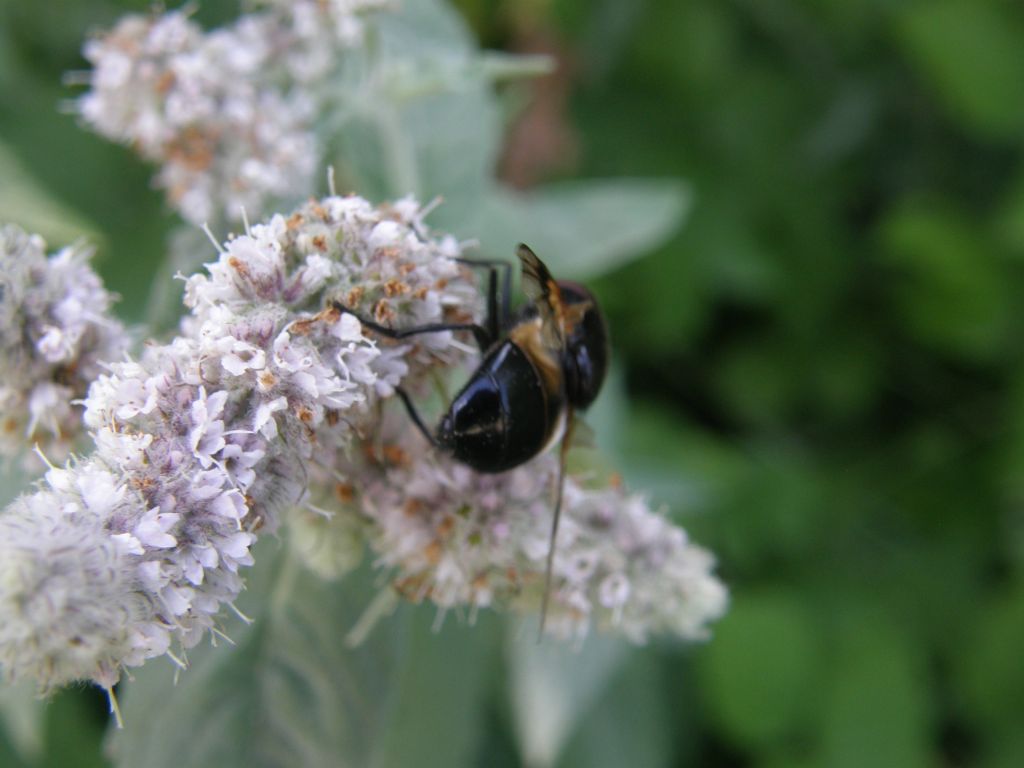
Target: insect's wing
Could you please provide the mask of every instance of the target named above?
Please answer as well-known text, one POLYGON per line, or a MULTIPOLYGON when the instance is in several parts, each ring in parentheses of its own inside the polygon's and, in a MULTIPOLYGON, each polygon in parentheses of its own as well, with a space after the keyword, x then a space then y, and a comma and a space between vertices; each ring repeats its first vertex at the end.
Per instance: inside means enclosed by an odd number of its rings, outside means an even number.
POLYGON ((541 319, 542 335, 545 344, 549 349, 560 350, 565 346, 565 310, 557 283, 552 277, 547 268, 530 248, 524 244, 517 246, 517 255, 520 261, 522 270, 522 288, 527 297, 534 303, 541 319))

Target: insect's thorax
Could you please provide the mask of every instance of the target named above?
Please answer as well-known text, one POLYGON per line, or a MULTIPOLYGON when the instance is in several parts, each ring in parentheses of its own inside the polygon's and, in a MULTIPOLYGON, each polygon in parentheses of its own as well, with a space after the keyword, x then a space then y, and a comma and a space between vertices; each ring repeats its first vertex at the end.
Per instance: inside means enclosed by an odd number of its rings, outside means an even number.
POLYGON ((533 317, 519 323, 510 330, 508 339, 520 349, 530 361, 540 378, 545 390, 550 397, 562 398, 564 389, 562 361, 559 356, 559 352, 550 348, 544 341, 542 321, 539 317, 533 317))

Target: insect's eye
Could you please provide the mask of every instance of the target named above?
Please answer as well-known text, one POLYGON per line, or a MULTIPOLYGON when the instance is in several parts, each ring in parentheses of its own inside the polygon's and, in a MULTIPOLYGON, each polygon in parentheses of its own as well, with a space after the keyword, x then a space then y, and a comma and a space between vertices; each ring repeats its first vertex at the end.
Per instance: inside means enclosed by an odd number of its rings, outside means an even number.
POLYGON ((588 305, 580 320, 576 322, 566 342, 566 357, 564 361, 567 399, 574 408, 585 409, 596 399, 606 374, 608 359, 608 335, 603 316, 592 294, 585 288, 574 283, 565 282, 559 284, 563 300, 568 306, 588 305))

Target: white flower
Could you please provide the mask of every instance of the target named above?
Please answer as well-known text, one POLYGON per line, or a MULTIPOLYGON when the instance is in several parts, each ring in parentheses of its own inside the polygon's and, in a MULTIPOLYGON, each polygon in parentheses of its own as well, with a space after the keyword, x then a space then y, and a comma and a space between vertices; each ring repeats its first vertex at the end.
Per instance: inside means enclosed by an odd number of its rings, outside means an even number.
MULTIPOLYGON (((229 26, 206 33, 181 10, 148 16, 127 15, 111 31, 88 42, 83 53, 93 66, 90 91, 77 100, 80 114, 91 127, 108 138, 132 145, 143 157, 160 165, 155 181, 184 219, 198 225, 210 221, 237 221, 243 209, 258 216, 273 201, 294 201, 311 192, 321 152, 314 134, 313 119, 333 95, 331 72, 343 51, 362 42, 360 14, 385 5, 379 0, 293 0, 267 3, 264 11, 248 13, 229 26)), ((305 279, 313 282, 325 276, 314 269, 305 279)))
POLYGON ((13 226, 0 227, 0 370, 4 371, 0 388, 0 455, 26 455, 36 443, 50 459, 64 458, 81 432, 81 408, 74 403, 84 396, 91 381, 99 375, 103 361, 121 359, 129 343, 124 327, 109 314, 113 298, 102 286, 97 276, 88 266, 90 251, 82 247, 66 248, 47 258, 44 241, 13 226))
POLYGON ((145 513, 135 527, 133 532, 136 540, 145 547, 160 549, 175 547, 177 543, 176 537, 167 532, 180 520, 180 514, 168 513, 159 514, 158 510, 154 508, 145 513))
POLYGON ((282 396, 270 401, 263 401, 258 405, 254 419, 253 426, 254 431, 260 433, 267 439, 273 439, 277 434, 277 425, 274 414, 287 408, 287 398, 282 396))
MULTIPOLYGON (((194 645, 215 628, 223 606, 237 598, 258 532, 274 532, 288 515, 297 549, 324 575, 337 576, 355 564, 365 539, 401 594, 448 608, 493 606, 535 615, 541 603, 558 458, 550 453, 501 475, 481 475, 436 453, 407 420, 381 423, 377 398, 399 386, 423 392, 438 370, 464 362, 463 346, 426 338, 410 344, 370 338, 335 302, 395 327, 479 318, 481 299, 450 238, 433 238, 410 203, 376 208, 357 198, 330 197, 231 237, 204 275, 189 278, 182 334, 165 345, 148 345, 141 359, 110 363, 88 394, 84 421, 95 432, 94 454, 47 473, 44 486, 0 512, 0 665, 9 678, 34 677, 46 688, 84 677, 110 688, 123 669, 194 645)), ((593 626, 614 628, 639 643, 658 631, 699 639, 726 607, 726 590, 713 574, 714 559, 642 498, 613 487, 593 488, 567 478, 555 557, 547 630, 560 637, 579 638, 593 626)))
POLYGON ((221 417, 229 394, 226 390, 218 391, 208 398, 205 387, 200 387, 198 397, 191 405, 192 428, 190 432, 190 441, 192 452, 204 467, 209 467, 216 460, 214 455, 220 452, 226 445, 224 437, 224 423, 221 417))
POLYGON ((85 677, 109 688, 118 680, 121 658, 131 650, 133 631, 148 611, 146 597, 137 591, 134 561, 138 550, 124 536, 113 537, 105 528, 105 518, 86 509, 73 495, 43 491, 14 502, 0 518, 0 660, 8 677, 38 679, 45 689, 85 677))
MULTIPOLYGON (((326 525, 350 526, 362 519, 379 565, 389 570, 398 593, 414 601, 430 600, 443 609, 494 606, 536 615, 540 609, 551 525, 553 486, 557 479, 557 456, 544 454, 519 468, 497 475, 477 474, 440 456, 412 429, 397 433, 392 425, 385 433, 383 455, 367 449, 337 468, 358 484, 357 504, 344 506, 326 525)), ((668 632, 690 640, 706 637, 707 625, 725 613, 728 593, 713 573, 714 560, 704 549, 690 543, 682 529, 650 508, 643 498, 614 487, 586 488, 568 476, 564 491, 561 523, 555 552, 547 631, 562 638, 580 638, 594 625, 616 629, 635 642, 643 642, 650 634, 668 632)))
MULTIPOLYGON (((394 292, 393 274, 406 275, 406 290, 424 297, 432 290, 443 293, 448 307, 471 316, 480 308, 468 274, 416 223, 357 199, 329 198, 252 228, 248 234, 229 240, 205 276, 190 278, 185 299, 193 314, 182 324, 183 334, 165 345, 149 344, 140 359, 111 363, 88 392, 84 422, 94 431, 96 449, 90 457, 48 472, 44 489, 23 498, 0 514, 0 665, 10 677, 35 676, 45 688, 85 677, 110 688, 125 667, 198 643, 244 586, 238 569, 250 565, 257 532, 276 530, 283 515, 304 497, 306 479, 320 471, 309 458, 349 450, 357 437, 374 429, 377 375, 372 368, 382 349, 362 333, 359 322, 330 305, 333 298, 345 295, 361 308, 394 292), (399 237, 384 255, 370 245, 370 234, 383 220, 416 237, 399 237), (435 272, 450 275, 443 289, 435 286, 435 272)), ((456 351, 417 349, 415 370, 422 376, 459 358, 456 351)), ((388 310, 395 322, 406 322, 424 311, 415 295, 388 310)), ((439 302, 430 322, 446 319, 439 302)))

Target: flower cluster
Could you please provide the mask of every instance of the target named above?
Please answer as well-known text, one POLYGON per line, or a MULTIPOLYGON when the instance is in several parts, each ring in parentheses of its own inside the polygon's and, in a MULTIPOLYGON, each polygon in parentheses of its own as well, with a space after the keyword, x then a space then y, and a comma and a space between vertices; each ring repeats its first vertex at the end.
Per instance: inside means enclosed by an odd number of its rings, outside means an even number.
POLYGON ((376 209, 360 198, 331 197, 270 221, 226 242, 217 261, 186 283, 186 303, 192 310, 181 335, 168 344, 148 346, 140 360, 112 363, 88 391, 85 420, 97 443, 93 455, 47 474, 44 488, 17 501, 0 516, 0 662, 10 677, 33 676, 46 687, 87 678, 110 688, 124 667, 193 646, 208 631, 217 632, 216 617, 224 604, 230 605, 244 584, 237 569, 252 562, 250 549, 259 530, 275 530, 285 510, 302 501, 307 463, 314 450, 342 451, 374 422, 374 399, 438 364, 452 365, 458 350, 407 345, 384 351, 362 334, 358 319, 331 306, 331 298, 346 297, 362 310, 402 322, 439 321, 476 313, 478 297, 465 268, 452 259, 460 250, 453 238, 432 239, 424 229, 418 206, 408 201, 376 209))
MULTIPOLYGON (((430 600, 442 610, 468 608, 471 614, 483 607, 506 607, 528 615, 537 615, 541 607, 559 462, 557 456, 548 453, 519 468, 497 475, 479 474, 432 451, 418 433, 388 429, 392 439, 381 440, 382 449, 362 451, 349 465, 339 464, 344 480, 335 490, 342 510, 329 520, 306 518, 320 533, 315 557, 322 562, 332 541, 340 554, 351 548, 353 526, 361 524, 380 565, 392 572, 394 589, 412 601, 430 600)), ((616 630, 639 643, 652 633, 671 633, 690 640, 705 636, 707 624, 724 614, 728 593, 712 572, 715 561, 707 551, 688 541, 684 531, 650 508, 643 497, 625 493, 618 483, 591 488, 569 475, 565 481, 561 520, 555 552, 546 631, 559 638, 581 640, 593 626, 616 630)))
MULTIPOLYGON (((383 415, 377 404, 401 386, 415 394, 426 393, 438 374, 466 362, 471 349, 448 332, 422 334, 397 344, 365 332, 355 313, 394 328, 478 319, 482 301, 456 240, 428 232, 421 207, 409 199, 376 208, 360 198, 332 196, 254 227, 222 244, 218 259, 187 280, 181 334, 167 345, 150 344, 139 359, 111 363, 88 390, 84 420, 96 442, 92 455, 50 470, 38 492, 19 499, 0 515, 0 664, 10 677, 33 677, 47 687, 85 678, 111 688, 125 668, 163 654, 175 659, 209 632, 218 633, 218 615, 244 588, 239 569, 252 563, 251 548, 258 534, 289 522, 291 537, 321 571, 337 574, 355 565, 368 542, 398 593, 414 601, 429 599, 443 609, 494 607, 535 614, 541 603, 558 462, 550 453, 500 475, 481 475, 436 453, 397 408, 383 415)), ((698 639, 725 608, 726 595, 707 552, 689 542, 681 529, 614 485, 594 488, 570 477, 565 484, 562 522, 554 561, 548 630, 561 638, 580 638, 594 625, 614 628, 639 643, 655 631, 698 639)))
POLYGON ((82 246, 67 247, 47 258, 45 241, 10 225, 0 229, 0 369, 4 372, 0 387, 0 453, 8 456, 26 453, 25 448, 36 444, 50 458, 64 458, 81 429, 81 408, 76 404, 99 373, 101 361, 120 359, 129 345, 124 327, 109 314, 113 299, 87 264, 92 251, 82 246))
POLYGON ((383 0, 272 0, 264 12, 245 14, 232 25, 207 33, 181 10, 151 16, 129 15, 113 29, 85 45, 85 56, 94 67, 90 77, 91 90, 78 100, 78 110, 86 122, 104 137, 130 144, 144 157, 161 165, 154 183, 165 190, 171 204, 189 222, 237 221, 240 209, 261 213, 272 200, 296 200, 311 192, 319 158, 313 123, 318 109, 316 81, 327 78, 341 51, 360 42, 363 28, 360 13, 385 5, 383 0))

